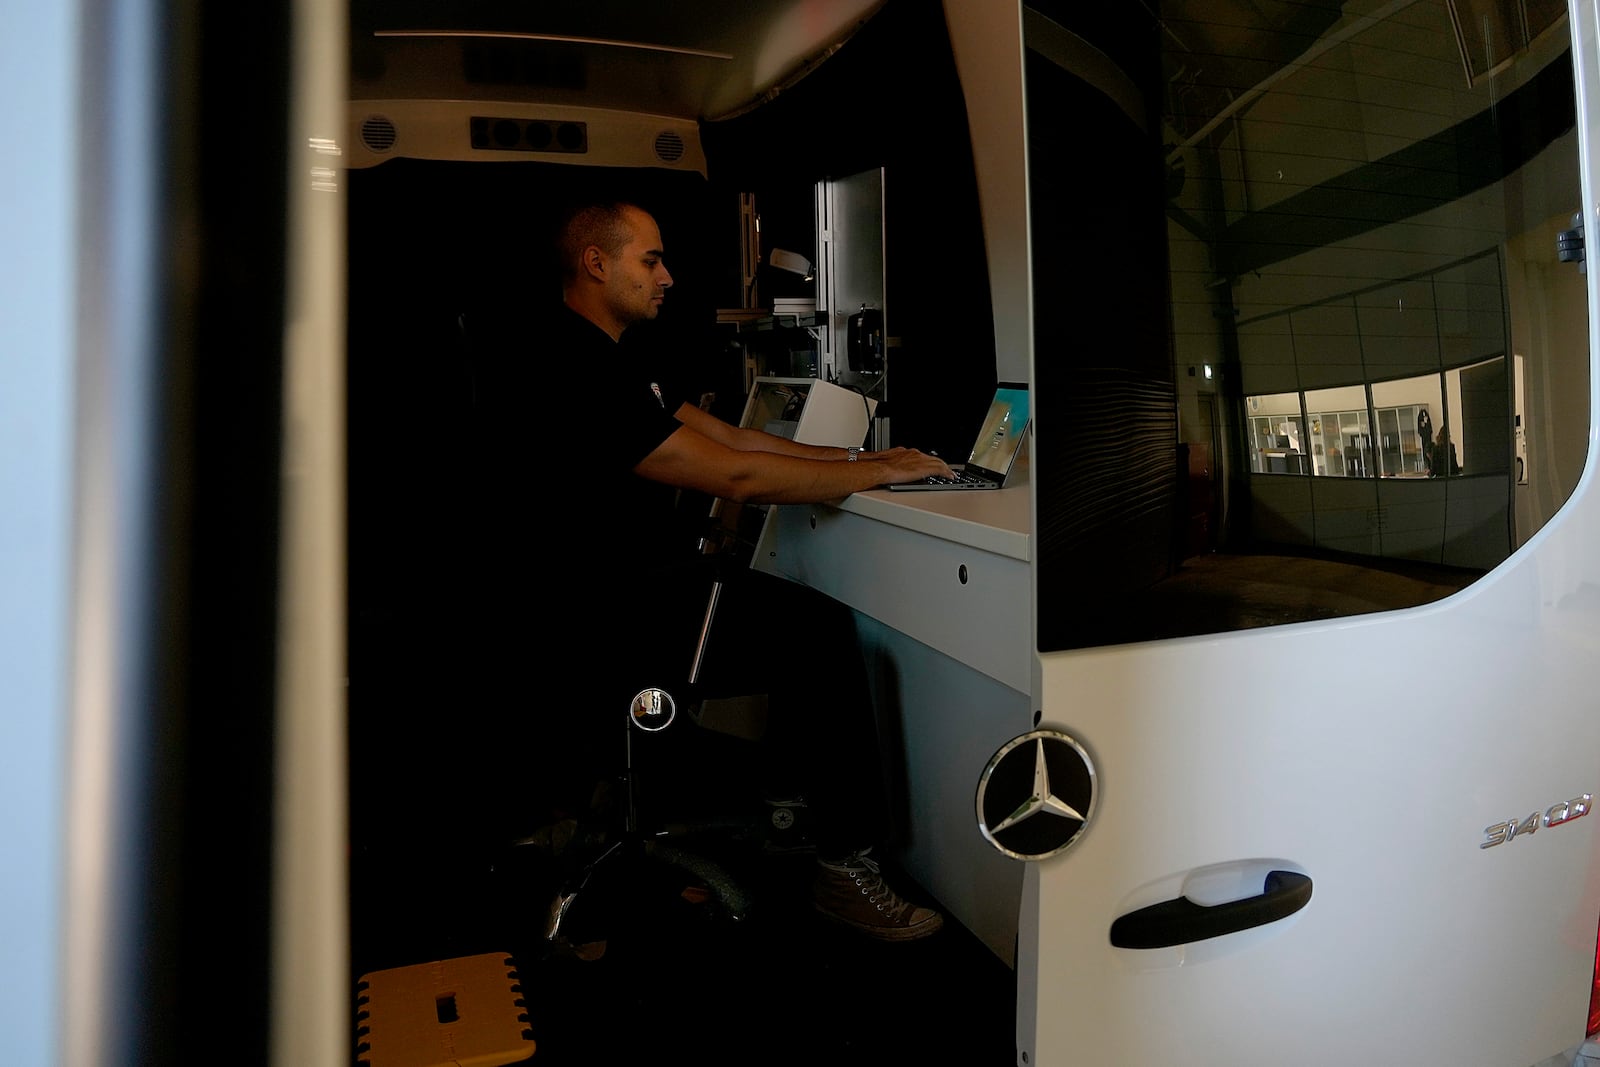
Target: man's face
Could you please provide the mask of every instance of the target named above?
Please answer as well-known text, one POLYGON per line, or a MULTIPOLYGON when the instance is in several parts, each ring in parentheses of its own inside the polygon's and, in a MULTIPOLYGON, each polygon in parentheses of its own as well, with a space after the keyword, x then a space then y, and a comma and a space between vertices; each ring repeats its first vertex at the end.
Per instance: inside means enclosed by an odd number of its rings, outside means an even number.
POLYGON ((608 303, 612 312, 623 325, 656 318, 664 299, 665 290, 674 283, 663 262, 663 245, 657 224, 650 215, 640 210, 630 209, 627 214, 632 236, 626 246, 616 255, 607 259, 606 287, 608 303))

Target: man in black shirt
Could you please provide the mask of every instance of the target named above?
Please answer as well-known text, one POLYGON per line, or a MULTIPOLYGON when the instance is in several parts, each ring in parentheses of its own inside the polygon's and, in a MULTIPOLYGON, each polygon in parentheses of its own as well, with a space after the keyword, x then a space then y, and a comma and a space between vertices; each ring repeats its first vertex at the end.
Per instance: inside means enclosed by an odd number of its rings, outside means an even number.
POLYGON ((673 281, 663 262, 662 240, 653 217, 634 205, 589 207, 576 213, 563 230, 561 253, 565 312, 557 332, 566 349, 560 356, 611 380, 605 391, 607 428, 606 478, 623 495, 646 504, 663 499, 661 486, 692 490, 729 501, 760 504, 813 503, 840 499, 854 492, 951 472, 940 458, 911 449, 851 453, 848 449, 801 444, 760 430, 736 427, 701 409, 684 395, 668 393, 673 367, 621 345, 624 331, 632 324, 655 318, 673 281))
MULTIPOLYGON (((635 204, 606 203, 587 206, 569 215, 558 238, 564 304, 546 356, 602 382, 605 431, 584 434, 582 510, 593 562, 605 574, 602 613, 613 619, 649 619, 653 643, 688 664, 711 584, 705 561, 674 514, 674 497, 681 489, 742 505, 832 502, 860 490, 952 473, 940 458, 904 447, 877 452, 801 444, 760 430, 736 427, 705 410, 679 387, 672 361, 621 343, 630 325, 656 318, 672 281, 656 219, 635 204)), ((743 693, 752 683, 770 695, 767 746, 782 748, 784 764, 797 776, 815 827, 818 864, 812 899, 818 912, 879 940, 910 940, 931 934, 943 924, 938 911, 911 903, 885 884, 870 850, 887 830, 876 730, 864 666, 848 610, 812 589, 743 567, 728 575, 713 626, 708 687, 743 693), (775 622, 781 626, 776 648, 770 633, 775 622)))

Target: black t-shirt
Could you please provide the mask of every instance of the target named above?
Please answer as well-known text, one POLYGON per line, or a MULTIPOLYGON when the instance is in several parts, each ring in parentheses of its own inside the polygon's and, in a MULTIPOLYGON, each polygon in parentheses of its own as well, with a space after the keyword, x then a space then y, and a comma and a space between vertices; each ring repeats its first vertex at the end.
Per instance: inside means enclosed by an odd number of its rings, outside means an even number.
POLYGON ((562 361, 590 383, 574 405, 596 422, 579 436, 592 444, 592 454, 579 458, 571 498, 580 510, 587 588, 572 601, 581 604, 577 616, 584 623, 596 614, 595 630, 610 634, 613 650, 632 649, 617 662, 653 675, 665 662, 674 678, 687 669, 698 622, 704 610, 708 562, 697 550, 697 540, 709 527, 709 499, 636 475, 633 468, 683 426, 673 415, 692 395, 680 385, 675 355, 648 328, 630 328, 619 344, 582 316, 563 307, 558 326, 551 334, 550 358, 562 361))
POLYGON ((575 457, 576 483, 572 491, 590 517, 584 521, 599 564, 620 571, 648 571, 683 560, 698 535, 692 516, 681 514, 678 488, 643 478, 632 469, 682 426, 673 415, 688 397, 672 374, 671 362, 653 345, 625 334, 620 344, 584 317, 563 306, 547 355, 570 368, 586 386, 573 385, 573 407, 591 422, 572 435, 583 451, 575 457))
POLYGON ((636 475, 632 469, 682 426, 673 415, 693 395, 680 383, 675 356, 651 330, 634 326, 619 343, 583 316, 560 304, 536 339, 497 351, 494 376, 485 389, 486 496, 494 524, 513 540, 512 553, 553 536, 571 551, 574 564, 622 573, 650 571, 679 562, 692 553, 709 520, 709 499, 636 475))
POLYGON ((428 620, 441 631, 471 633, 476 658, 456 664, 466 701, 447 710, 489 722, 539 768, 519 780, 532 789, 570 772, 589 785, 593 772, 618 760, 627 703, 643 686, 687 677, 706 594, 665 569, 701 570, 689 513, 676 488, 640 478, 631 469, 682 425, 673 417, 683 395, 666 375, 675 365, 674 353, 643 330, 619 344, 585 318, 558 304, 509 328, 481 335, 475 355, 479 372, 475 462, 459 476, 471 484, 473 543, 449 574, 463 594, 463 613, 428 620))
POLYGON ((507 629, 518 631, 549 627, 578 642, 591 642, 597 632, 615 641, 631 640, 631 619, 665 620, 665 615, 697 601, 697 594, 684 595, 679 569, 703 567, 695 543, 709 525, 709 499, 640 477, 632 469, 682 425, 672 415, 690 394, 678 384, 674 354, 651 331, 634 327, 619 344, 588 320, 562 305, 552 310, 545 326, 531 339, 495 347, 483 395, 483 461, 478 467, 482 553, 470 563, 488 612, 510 620, 507 629))

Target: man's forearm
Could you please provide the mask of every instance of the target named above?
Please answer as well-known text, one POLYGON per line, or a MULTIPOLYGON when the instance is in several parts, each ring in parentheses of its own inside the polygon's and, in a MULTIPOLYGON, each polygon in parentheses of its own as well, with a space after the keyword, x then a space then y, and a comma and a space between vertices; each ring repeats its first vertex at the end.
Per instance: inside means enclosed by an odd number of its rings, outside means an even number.
POLYGON ((745 433, 750 435, 750 447, 745 450, 763 451, 809 459, 832 460, 839 460, 847 458, 847 450, 840 447, 811 445, 797 442, 761 430, 746 430, 745 433))

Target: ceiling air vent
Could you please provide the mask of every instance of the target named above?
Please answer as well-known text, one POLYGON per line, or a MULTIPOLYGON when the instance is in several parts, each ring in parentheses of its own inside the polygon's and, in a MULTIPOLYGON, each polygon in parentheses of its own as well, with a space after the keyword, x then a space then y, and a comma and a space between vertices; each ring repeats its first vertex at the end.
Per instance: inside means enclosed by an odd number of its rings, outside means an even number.
POLYGON ((394 125, 387 117, 375 115, 367 118, 363 123, 361 129, 361 139, 365 147, 376 153, 387 152, 397 141, 397 132, 394 125))
POLYGON ((684 155, 685 145, 682 136, 675 131, 667 130, 658 134, 654 143, 655 154, 663 162, 672 163, 677 161, 684 155))
POLYGON ((587 154, 587 123, 579 122, 533 119, 474 116, 469 119, 469 137, 472 148, 480 150, 587 154))

